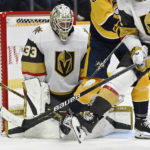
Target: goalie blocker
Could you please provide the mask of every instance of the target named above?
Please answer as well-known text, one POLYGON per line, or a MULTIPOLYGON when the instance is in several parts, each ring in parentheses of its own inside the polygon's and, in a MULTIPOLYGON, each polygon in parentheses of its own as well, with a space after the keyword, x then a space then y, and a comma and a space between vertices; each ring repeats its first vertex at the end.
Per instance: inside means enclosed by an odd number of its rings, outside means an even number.
MULTIPOLYGON (((16 116, 7 111, 6 109, 2 107, 1 112, 1 116, 7 120, 8 122, 8 128, 6 128, 6 132, 7 132, 9 137, 23 137, 44 138, 54 138, 56 139, 60 137, 59 132, 59 121, 62 117, 59 115, 53 115, 53 118, 50 119, 39 124, 24 132, 20 132, 16 130, 16 132, 10 132, 9 134, 9 131, 13 131, 12 129, 18 126, 21 126, 21 122, 23 121, 23 117, 21 116, 16 116)), ((98 123, 94 129, 93 130, 92 134, 90 134, 85 138, 94 138, 107 135, 112 132, 121 131, 117 129, 130 130, 133 128, 133 123, 132 108, 128 106, 117 106, 107 114, 107 116, 100 121, 98 123)), ((38 79, 33 79, 25 81, 25 92, 28 96, 31 101, 31 102, 35 108, 37 115, 44 112, 45 110, 45 106, 47 103, 50 104, 50 97, 48 87, 46 83, 40 83, 38 79)), ((24 109, 26 113, 26 118, 32 118, 35 116, 28 102, 27 103, 27 107, 24 109)), ((64 138, 74 138, 73 132, 69 132, 71 133, 70 134, 64 138)))

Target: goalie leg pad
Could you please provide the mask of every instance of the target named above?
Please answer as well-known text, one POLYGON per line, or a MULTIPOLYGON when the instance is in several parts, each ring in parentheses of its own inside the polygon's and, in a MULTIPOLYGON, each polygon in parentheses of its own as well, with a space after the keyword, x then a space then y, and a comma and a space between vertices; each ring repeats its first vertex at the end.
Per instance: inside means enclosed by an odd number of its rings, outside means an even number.
POLYGON ((20 118, 16 116, 9 112, 6 108, 2 107, 0 109, 0 116, 6 120, 14 125, 19 126, 21 127, 23 122, 23 118, 20 118))
MULTIPOLYGON (((38 114, 45 112, 45 103, 50 104, 50 97, 49 88, 47 84, 43 82, 38 82, 40 81, 36 78, 28 80, 25 81, 25 83, 24 92, 25 90, 26 94, 29 98, 33 104, 37 111, 37 115, 38 114)), ((29 103, 27 103, 27 108, 26 113, 27 111, 27 117, 33 117, 34 115, 32 111, 31 110, 29 103)))

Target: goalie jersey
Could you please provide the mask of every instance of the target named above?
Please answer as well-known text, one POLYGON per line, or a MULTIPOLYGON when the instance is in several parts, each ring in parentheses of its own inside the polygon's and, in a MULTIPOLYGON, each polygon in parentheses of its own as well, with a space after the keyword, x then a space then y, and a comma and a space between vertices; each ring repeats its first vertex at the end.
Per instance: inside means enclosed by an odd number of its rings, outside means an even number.
POLYGON ((86 54, 88 38, 88 34, 81 28, 77 26, 74 26, 74 32, 71 33, 68 39, 65 43, 60 40, 58 36, 54 32, 49 24, 43 24, 45 25, 38 26, 33 32, 27 41, 26 45, 25 46, 22 58, 22 72, 25 78, 26 79, 30 79, 36 77, 41 81, 48 83, 50 91, 54 94, 57 95, 66 95, 72 93, 72 92, 77 85, 79 81, 79 78, 82 77, 82 62, 84 59, 84 55, 86 54))
POLYGON ((143 44, 149 47, 149 52, 150 50, 150 0, 119 0, 117 1, 118 3, 119 13, 121 17, 122 26, 121 26, 120 30, 121 36, 123 36, 127 35, 125 41, 125 43, 129 50, 130 50, 134 49, 132 48, 137 46, 141 47, 143 44))

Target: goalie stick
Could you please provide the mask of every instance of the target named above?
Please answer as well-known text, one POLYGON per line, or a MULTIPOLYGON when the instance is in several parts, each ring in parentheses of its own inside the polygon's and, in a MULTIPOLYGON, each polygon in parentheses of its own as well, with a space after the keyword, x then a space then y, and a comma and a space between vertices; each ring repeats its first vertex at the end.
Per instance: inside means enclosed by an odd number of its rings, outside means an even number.
POLYGON ((37 111, 34 105, 24 90, 24 95, 23 95, 16 91, 8 87, 2 83, 0 83, 0 86, 5 89, 20 97, 27 100, 31 109, 32 113, 35 115, 37 115, 37 111))
MULTIPOLYGON (((37 111, 34 105, 30 99, 25 91, 24 90, 24 95, 10 88, 4 84, 0 82, 0 86, 5 89, 9 91, 23 99, 26 99, 30 107, 33 114, 33 115, 37 115, 37 111)), ((57 120, 61 118, 60 117, 58 114, 59 117, 57 119, 57 115, 55 115, 55 119, 57 120)), ((49 107, 47 107, 47 109, 52 109, 49 107)))
MULTIPOLYGON (((117 73, 111 76, 105 80, 104 80, 101 82, 88 89, 84 91, 79 94, 72 97, 63 102, 58 105, 57 105, 49 110, 31 119, 22 119, 22 122, 20 127, 17 128, 21 131, 19 132, 23 132, 35 126, 40 123, 49 119, 50 118, 51 118, 52 113, 56 112, 60 110, 66 106, 72 103, 80 97, 84 95, 98 87, 101 86, 109 81, 110 81, 126 72, 136 67, 135 63, 134 65, 133 63, 132 65, 117 73)), ((8 119, 6 118, 5 118, 6 120, 8 119)), ((11 131, 12 133, 12 130, 11 131)))
POLYGON ((5 89, 11 92, 20 97, 24 99, 25 97, 25 96, 14 90, 8 87, 2 83, 0 83, 0 86, 5 89))

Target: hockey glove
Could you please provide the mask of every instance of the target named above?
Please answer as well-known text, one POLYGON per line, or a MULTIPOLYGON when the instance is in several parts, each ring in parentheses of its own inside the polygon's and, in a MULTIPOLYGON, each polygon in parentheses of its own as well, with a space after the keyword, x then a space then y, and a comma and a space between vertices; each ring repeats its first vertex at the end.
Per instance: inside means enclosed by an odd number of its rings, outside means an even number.
POLYGON ((145 46, 141 46, 143 47, 134 47, 131 52, 131 56, 134 64, 138 65, 139 67, 143 67, 145 62, 146 61, 144 61, 148 54, 148 48, 145 46))
POLYGON ((142 72, 144 72, 148 69, 150 69, 150 57, 147 57, 144 61, 143 65, 137 66, 137 69, 142 72))

